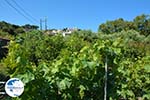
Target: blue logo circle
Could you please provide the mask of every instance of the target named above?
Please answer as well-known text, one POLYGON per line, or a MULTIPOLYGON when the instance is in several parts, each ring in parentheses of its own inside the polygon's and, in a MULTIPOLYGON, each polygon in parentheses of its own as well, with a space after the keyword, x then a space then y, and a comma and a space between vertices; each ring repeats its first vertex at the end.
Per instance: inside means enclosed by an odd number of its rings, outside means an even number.
POLYGON ((17 78, 12 78, 8 80, 5 85, 5 90, 8 95, 12 97, 17 97, 21 95, 23 93, 24 89, 24 85, 22 81, 17 78))

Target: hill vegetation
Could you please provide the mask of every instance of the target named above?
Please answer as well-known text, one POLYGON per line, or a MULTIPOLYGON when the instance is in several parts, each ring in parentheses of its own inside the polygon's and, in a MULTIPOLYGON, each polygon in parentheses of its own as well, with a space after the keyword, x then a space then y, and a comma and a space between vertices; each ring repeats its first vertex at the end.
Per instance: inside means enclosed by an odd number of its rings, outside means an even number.
MULTIPOLYGON (((113 21, 108 21, 100 25, 97 33, 87 30, 74 31, 71 35, 63 36, 62 34, 52 35, 48 35, 38 30, 30 31, 19 34, 14 29, 14 34, 9 33, 15 37, 11 40, 8 46, 9 51, 5 58, 1 59, 0 71, 6 75, 19 78, 24 82, 25 86, 25 90, 22 96, 21 96, 12 100, 104 100, 104 96, 105 94, 104 89, 107 81, 107 100, 140 100, 141 97, 144 100, 150 100, 150 36, 150 20, 149 15, 142 15, 137 17, 132 21, 126 21, 122 19, 118 19, 113 21)), ((1 29, 3 32, 7 32, 2 28, 1 29)), ((5 97, 6 100, 12 98, 5 97)))

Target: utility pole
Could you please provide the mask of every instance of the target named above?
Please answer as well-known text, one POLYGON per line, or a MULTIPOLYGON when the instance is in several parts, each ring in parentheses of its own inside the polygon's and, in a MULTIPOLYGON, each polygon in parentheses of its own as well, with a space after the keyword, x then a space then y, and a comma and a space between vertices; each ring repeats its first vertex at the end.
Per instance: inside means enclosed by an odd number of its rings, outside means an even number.
POLYGON ((47 30, 47 18, 45 18, 45 30, 47 30))
POLYGON ((42 30, 42 19, 40 19, 40 30, 42 30))
POLYGON ((105 63, 105 81, 104 94, 104 100, 107 100, 107 85, 108 73, 108 64, 107 66, 108 59, 106 54, 105 63))
POLYGON ((43 26, 42 28, 44 22, 45 26, 45 30, 47 30, 47 18, 43 19, 45 20, 40 19, 40 30, 43 30, 43 26))

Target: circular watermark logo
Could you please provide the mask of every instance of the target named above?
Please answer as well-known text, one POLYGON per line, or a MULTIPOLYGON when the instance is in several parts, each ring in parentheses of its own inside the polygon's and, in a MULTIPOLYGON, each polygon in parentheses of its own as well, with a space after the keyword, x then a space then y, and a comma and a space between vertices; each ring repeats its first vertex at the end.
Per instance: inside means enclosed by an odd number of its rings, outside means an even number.
POLYGON ((21 95, 23 93, 24 89, 24 85, 22 81, 17 78, 12 78, 8 80, 5 85, 5 90, 8 95, 12 97, 17 97, 21 95))

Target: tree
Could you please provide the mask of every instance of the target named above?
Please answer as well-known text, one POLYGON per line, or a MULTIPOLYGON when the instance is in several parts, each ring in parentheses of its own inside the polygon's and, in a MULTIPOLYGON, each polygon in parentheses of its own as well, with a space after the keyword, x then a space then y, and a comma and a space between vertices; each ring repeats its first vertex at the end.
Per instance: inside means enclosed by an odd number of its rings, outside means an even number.
POLYGON ((144 15, 137 16, 133 21, 136 26, 136 30, 140 32, 140 34, 147 36, 150 34, 150 15, 146 15, 142 14, 144 15))
POLYGON ((100 25, 98 31, 106 34, 110 34, 123 31, 124 30, 136 29, 135 28, 135 27, 133 23, 134 22, 125 21, 121 18, 118 19, 113 21, 107 21, 107 22, 100 25))
POLYGON ((26 30, 24 31, 28 31, 37 30, 39 27, 35 25, 25 24, 27 25, 20 26, 26 30))
POLYGON ((126 31, 129 30, 134 30, 140 32, 140 34, 147 36, 150 34, 150 15, 143 15, 145 14, 138 16, 133 19, 133 21, 126 21, 121 18, 118 19, 113 21, 107 21, 107 22, 100 25, 99 26, 98 31, 103 33, 106 34, 112 34, 118 32, 120 32, 124 30, 126 31))

